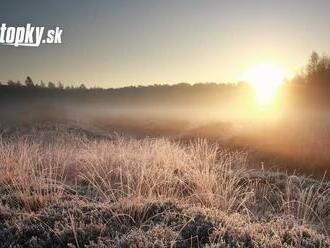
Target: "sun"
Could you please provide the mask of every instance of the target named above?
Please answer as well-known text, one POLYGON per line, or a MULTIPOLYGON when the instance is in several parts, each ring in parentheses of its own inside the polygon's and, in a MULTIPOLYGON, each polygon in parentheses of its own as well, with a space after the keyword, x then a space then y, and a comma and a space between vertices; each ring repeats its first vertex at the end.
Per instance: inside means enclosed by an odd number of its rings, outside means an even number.
POLYGON ((265 106, 263 105, 268 105, 272 103, 280 86, 283 82, 286 74, 284 70, 280 67, 274 64, 270 63, 263 63, 254 66, 247 70, 243 75, 241 79, 246 82, 252 85, 257 99, 259 104, 265 106))

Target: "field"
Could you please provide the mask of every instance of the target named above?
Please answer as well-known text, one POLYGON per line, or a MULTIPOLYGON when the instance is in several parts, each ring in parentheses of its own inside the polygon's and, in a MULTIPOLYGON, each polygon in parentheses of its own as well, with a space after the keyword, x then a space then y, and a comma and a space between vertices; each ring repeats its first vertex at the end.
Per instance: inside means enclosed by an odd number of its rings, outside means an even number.
POLYGON ((261 248, 330 248, 330 0, 302 1, 159 0, 127 1, 104 0, 36 1, 1 1, 0 13, 0 248, 261 248))
MULTIPOLYGON (((74 124, 47 124, 22 125, 15 128, 3 126, 1 130, 0 147, 0 195, 1 199, 0 212, 0 247, 330 247, 330 184, 325 177, 307 177, 282 170, 272 170, 264 168, 264 164, 246 149, 234 149, 217 142, 210 138, 193 138, 189 133, 179 136, 169 134, 167 129, 163 130, 166 135, 133 135, 128 132, 115 132, 109 128, 98 129, 74 124), (252 161, 259 161, 255 167, 251 166, 252 161)), ((205 132, 205 128, 193 129, 195 133, 205 132)))

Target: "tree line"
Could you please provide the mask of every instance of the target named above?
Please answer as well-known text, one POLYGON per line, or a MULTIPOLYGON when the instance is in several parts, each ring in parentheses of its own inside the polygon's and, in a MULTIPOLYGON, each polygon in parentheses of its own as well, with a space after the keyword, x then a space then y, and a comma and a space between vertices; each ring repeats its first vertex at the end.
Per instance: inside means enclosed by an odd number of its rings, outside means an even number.
MULTIPOLYGON (((311 55, 306 66, 290 81, 286 81, 289 83, 300 84, 308 84, 311 86, 316 86, 323 89, 328 87, 330 91, 330 57, 327 55, 321 55, 314 51, 311 55)), ((24 82, 10 80, 6 82, 0 82, 0 86, 17 87, 43 88, 54 89, 72 90, 73 89, 88 89, 84 84, 80 84, 77 86, 64 86, 62 82, 60 81, 56 83, 50 81, 47 83, 41 80, 39 83, 34 82, 30 76, 27 76, 24 82)), ((143 86, 128 86, 123 88, 159 87, 164 85, 153 84, 155 85, 143 86)), ((222 88, 228 86, 228 87, 241 85, 245 82, 240 82, 238 83, 230 84, 226 84, 218 83, 218 85, 222 85, 222 88)), ((187 83, 180 83, 176 85, 180 87, 185 86, 192 86, 187 83)), ((217 83, 199 83, 202 84, 210 85, 214 85, 217 83)), ((100 88, 92 87, 91 90, 95 89, 100 90, 104 88, 100 88)))
POLYGON ((328 55, 324 55, 326 54, 321 55, 314 51, 311 55, 307 64, 300 73, 297 74, 292 81, 294 83, 303 84, 307 84, 311 86, 317 87, 321 89, 330 89, 330 58, 328 55))
MULTIPOLYGON (((23 83, 10 80, 5 83, 0 83, 0 96, 8 100, 12 98, 17 99, 29 97, 40 98, 45 98, 49 97, 56 98, 61 98, 97 101, 117 102, 122 103, 146 102, 151 103, 160 101, 177 102, 196 102, 201 101, 216 102, 224 102, 229 101, 234 98, 250 97, 251 87, 246 83, 242 82, 226 84, 216 83, 204 83, 194 84, 182 83, 171 85, 163 85, 157 84, 145 86, 129 86, 115 89, 111 88, 106 89, 102 88, 88 88, 83 84, 76 86, 65 86, 60 82, 57 83, 49 82, 47 84, 42 81, 38 83, 34 82, 32 78, 28 76, 23 83)), ((320 101, 330 103, 330 57, 326 55, 320 55, 316 52, 313 52, 303 70, 292 79, 285 84, 289 90, 285 90, 292 93, 285 98, 299 99, 299 102, 307 102, 320 101)))
POLYGON ((33 87, 37 88, 60 89, 68 89, 66 90, 75 89, 86 89, 86 87, 84 84, 80 84, 80 85, 76 87, 74 86, 64 86, 61 81, 57 82, 56 84, 50 81, 46 84, 45 82, 41 80, 40 83, 35 83, 30 76, 27 76, 23 84, 22 82, 18 80, 16 81, 10 80, 5 83, 0 82, 0 86, 17 87, 15 88, 22 87, 28 87, 33 88, 33 87))

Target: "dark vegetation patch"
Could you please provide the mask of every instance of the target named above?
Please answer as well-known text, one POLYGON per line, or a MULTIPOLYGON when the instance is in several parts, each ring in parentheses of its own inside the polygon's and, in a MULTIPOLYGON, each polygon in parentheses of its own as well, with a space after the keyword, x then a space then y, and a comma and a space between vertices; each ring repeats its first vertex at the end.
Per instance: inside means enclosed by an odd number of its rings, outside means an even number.
POLYGON ((283 219, 267 222, 262 225, 257 223, 247 221, 239 215, 226 214, 219 210, 207 210, 185 205, 180 206, 170 202, 149 202, 133 204, 104 204, 72 199, 72 200, 51 205, 36 212, 28 213, 12 212, 8 209, 1 209, 0 240, 0 247, 202 247, 208 244, 214 247, 272 247, 276 244, 295 247, 329 247, 329 240, 309 229, 287 220, 283 219))

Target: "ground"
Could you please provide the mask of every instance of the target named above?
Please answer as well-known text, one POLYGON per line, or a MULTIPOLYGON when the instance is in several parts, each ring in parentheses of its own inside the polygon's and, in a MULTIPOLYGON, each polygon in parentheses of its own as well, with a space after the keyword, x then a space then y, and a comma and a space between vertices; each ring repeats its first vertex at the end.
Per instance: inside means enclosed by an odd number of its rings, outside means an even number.
POLYGON ((325 179, 309 178, 304 176, 266 170, 248 168, 247 162, 250 155, 244 151, 234 151, 204 139, 197 139, 181 142, 175 139, 161 137, 155 138, 149 137, 137 138, 121 135, 111 132, 96 132, 95 130, 65 125, 41 125, 25 128, 2 129, 0 141, 0 163, 2 172, 0 176, 0 247, 330 247, 329 233, 330 229, 330 183, 325 179))

